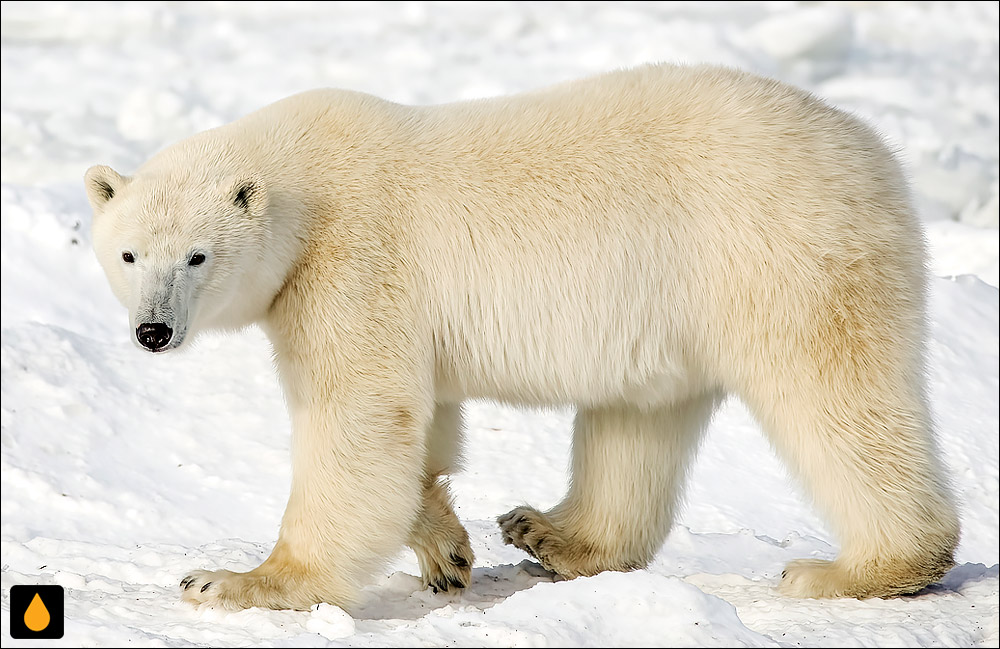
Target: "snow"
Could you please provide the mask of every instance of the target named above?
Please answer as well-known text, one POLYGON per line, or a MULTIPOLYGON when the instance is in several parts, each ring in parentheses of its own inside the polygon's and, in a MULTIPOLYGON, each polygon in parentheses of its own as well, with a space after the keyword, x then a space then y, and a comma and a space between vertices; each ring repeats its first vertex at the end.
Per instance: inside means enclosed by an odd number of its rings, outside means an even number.
POLYGON ((2 629, 4 646, 36 645, 9 639, 9 588, 17 584, 60 584, 66 591, 66 646, 650 646, 998 646, 999 470, 998 466, 998 143, 1000 93, 997 3, 634 3, 228 3, 4 3, 2 7, 2 192, 2 413, 2 629), (570 410, 526 411, 491 403, 470 403, 466 469, 451 482, 477 557, 472 586, 460 595, 421 591, 416 560, 406 549, 364 590, 364 601, 352 615, 326 604, 309 611, 200 611, 179 602, 177 581, 192 568, 251 569, 266 556, 276 536, 289 485, 289 424, 262 332, 205 336, 189 351, 153 358, 130 345, 121 306, 117 305, 90 249, 90 214, 82 188, 82 172, 96 162, 130 171, 162 146, 303 89, 325 86, 348 87, 406 103, 432 103, 508 93, 654 59, 741 66, 800 85, 875 123, 906 164, 932 253, 930 387, 942 452, 961 502, 963 533, 955 570, 919 596, 875 601, 788 600, 774 592, 782 567, 789 559, 836 556, 834 539, 772 453, 743 405, 730 400, 717 415, 692 473, 686 507, 654 563, 643 571, 558 581, 501 539, 493 518, 526 501, 541 508, 557 503, 567 484, 570 410))

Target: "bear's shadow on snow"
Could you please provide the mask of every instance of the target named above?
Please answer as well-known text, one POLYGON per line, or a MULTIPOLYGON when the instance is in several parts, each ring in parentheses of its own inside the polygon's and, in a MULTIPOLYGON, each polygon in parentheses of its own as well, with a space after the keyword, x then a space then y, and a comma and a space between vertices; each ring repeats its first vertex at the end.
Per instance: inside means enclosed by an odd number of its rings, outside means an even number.
POLYGON ((357 620, 381 620, 394 619, 413 620, 421 618, 434 610, 450 606, 457 609, 472 606, 481 610, 490 608, 520 591, 528 589, 539 583, 545 582, 562 581, 561 577, 548 571, 532 560, 525 559, 518 564, 508 564, 472 569, 471 585, 462 591, 435 593, 429 589, 423 589, 419 578, 402 572, 396 572, 382 584, 364 589, 364 599, 359 605, 350 609, 349 613, 357 620))
MULTIPOLYGON (((390 576, 385 583, 365 589, 365 598, 362 604, 349 611, 356 620, 414 620, 422 618, 435 610, 449 606, 459 609, 471 606, 483 610, 491 608, 518 592, 529 589, 539 583, 565 580, 546 570, 534 561, 526 559, 517 564, 509 564, 473 569, 471 585, 463 591, 444 593, 434 593, 428 589, 423 589, 419 578, 403 572, 397 572, 390 576)), ((1000 563, 989 567, 980 563, 968 563, 955 566, 939 583, 931 585, 910 597, 916 597, 953 592, 957 593, 979 582, 1000 579, 1000 563)))
POLYGON ((989 567, 981 563, 966 563, 958 565, 951 569, 939 583, 932 584, 916 595, 943 591, 958 593, 972 585, 978 582, 989 580, 997 580, 1000 576, 1000 563, 989 567))

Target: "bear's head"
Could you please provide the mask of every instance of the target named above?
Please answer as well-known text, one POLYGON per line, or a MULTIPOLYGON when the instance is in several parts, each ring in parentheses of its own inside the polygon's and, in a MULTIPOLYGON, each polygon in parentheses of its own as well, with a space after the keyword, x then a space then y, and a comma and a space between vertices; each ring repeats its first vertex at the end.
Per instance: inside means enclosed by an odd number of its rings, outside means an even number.
POLYGON ((257 284, 271 232, 267 219, 268 198, 265 186, 259 177, 206 170, 205 165, 173 165, 144 166, 134 177, 124 177, 106 165, 92 166, 85 174, 86 191, 93 210, 93 247, 116 296, 129 311, 132 340, 149 352, 163 352, 179 348, 198 331, 210 328, 239 328, 257 320, 273 295, 260 298, 257 284))

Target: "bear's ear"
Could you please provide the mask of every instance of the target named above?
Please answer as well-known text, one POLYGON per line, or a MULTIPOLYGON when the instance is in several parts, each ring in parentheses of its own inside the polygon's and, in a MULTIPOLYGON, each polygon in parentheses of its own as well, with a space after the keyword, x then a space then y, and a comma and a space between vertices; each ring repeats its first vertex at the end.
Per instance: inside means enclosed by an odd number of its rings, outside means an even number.
POLYGON ((229 198, 233 205, 250 215, 259 215, 263 213, 267 203, 267 194, 263 182, 257 177, 240 177, 230 182, 229 198))
POLYGON ((106 204, 131 180, 122 176, 106 165, 98 165, 90 167, 85 174, 85 185, 89 201, 96 215, 100 213, 106 204))

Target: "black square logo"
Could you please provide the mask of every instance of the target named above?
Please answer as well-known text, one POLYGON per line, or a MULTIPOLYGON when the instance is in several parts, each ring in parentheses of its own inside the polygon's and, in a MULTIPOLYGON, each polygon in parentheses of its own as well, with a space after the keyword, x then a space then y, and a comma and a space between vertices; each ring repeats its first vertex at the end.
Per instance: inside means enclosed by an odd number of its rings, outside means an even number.
POLYGON ((52 585, 41 586, 23 585, 15 585, 10 588, 10 636, 16 639, 58 639, 64 636, 64 590, 62 586, 52 585))

